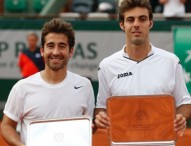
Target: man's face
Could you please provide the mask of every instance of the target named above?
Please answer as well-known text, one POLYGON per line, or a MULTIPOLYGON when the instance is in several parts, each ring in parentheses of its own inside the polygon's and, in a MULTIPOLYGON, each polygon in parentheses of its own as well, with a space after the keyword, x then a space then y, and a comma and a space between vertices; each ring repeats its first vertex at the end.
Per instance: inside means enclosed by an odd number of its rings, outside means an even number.
POLYGON ((72 48, 70 52, 69 50, 68 37, 66 35, 57 33, 49 33, 49 34, 45 36, 45 43, 43 47, 42 49, 41 47, 41 54, 44 58, 44 59, 46 66, 47 67, 52 70, 57 71, 66 68, 70 57, 72 56, 73 50, 72 48))
POLYGON ((151 26, 152 28, 153 22, 152 20, 149 20, 149 14, 147 9, 145 8, 137 7, 132 9, 131 9, 125 12, 124 15, 124 22, 120 22, 120 26, 122 30, 124 30, 126 34, 126 38, 127 42, 128 43, 136 45, 139 45, 145 43, 149 38, 149 33, 151 26))
POLYGON ((38 39, 35 35, 28 35, 27 38, 28 46, 31 51, 35 51, 37 47, 38 39))

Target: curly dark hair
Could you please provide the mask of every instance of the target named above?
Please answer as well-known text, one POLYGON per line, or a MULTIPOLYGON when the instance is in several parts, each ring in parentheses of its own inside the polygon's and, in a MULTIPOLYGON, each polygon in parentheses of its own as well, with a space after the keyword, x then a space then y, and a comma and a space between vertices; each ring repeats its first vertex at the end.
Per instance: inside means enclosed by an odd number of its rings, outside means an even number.
POLYGON ((68 42, 70 50, 74 47, 75 43, 75 37, 72 25, 70 23, 66 22, 59 18, 54 18, 48 22, 46 22, 43 26, 41 36, 41 46, 44 47, 45 41, 45 37, 50 33, 57 33, 66 35, 68 38, 68 42))

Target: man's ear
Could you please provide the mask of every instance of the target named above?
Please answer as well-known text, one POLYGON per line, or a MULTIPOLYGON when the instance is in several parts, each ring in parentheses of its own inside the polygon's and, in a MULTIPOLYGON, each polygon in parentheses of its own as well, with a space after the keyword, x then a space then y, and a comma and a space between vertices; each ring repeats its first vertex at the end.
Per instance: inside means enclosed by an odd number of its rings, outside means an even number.
POLYGON ((150 30, 153 26, 153 20, 151 20, 150 23, 150 30))
POLYGON ((72 47, 70 51, 70 59, 73 55, 74 51, 74 47, 72 47))
POLYGON ((125 31, 124 23, 122 22, 119 23, 121 30, 125 31))
POLYGON ((44 49, 41 45, 40 50, 40 51, 42 58, 44 55, 44 49))

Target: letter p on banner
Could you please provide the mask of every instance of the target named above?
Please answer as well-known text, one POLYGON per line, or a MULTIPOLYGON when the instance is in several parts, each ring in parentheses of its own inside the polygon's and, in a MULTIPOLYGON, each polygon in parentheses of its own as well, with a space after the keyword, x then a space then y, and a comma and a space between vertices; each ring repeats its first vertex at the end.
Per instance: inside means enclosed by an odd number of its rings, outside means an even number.
POLYGON ((8 48, 8 44, 5 42, 0 42, 0 57, 2 57, 2 52, 6 51, 8 48))

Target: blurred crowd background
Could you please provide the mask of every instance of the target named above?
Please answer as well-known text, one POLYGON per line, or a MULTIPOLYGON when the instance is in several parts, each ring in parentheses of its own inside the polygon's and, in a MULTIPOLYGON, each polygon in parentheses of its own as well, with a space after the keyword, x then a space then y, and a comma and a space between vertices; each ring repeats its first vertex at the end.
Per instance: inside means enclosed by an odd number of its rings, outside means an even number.
MULTIPOLYGON (((117 14, 117 7, 119 4, 121 0, 0 0, 0 14, 2 17, 15 16, 24 16, 28 17, 33 16, 44 16, 57 15, 68 13, 78 13, 84 16, 85 15, 89 13, 105 13, 112 14, 112 15, 115 19, 115 14, 117 14)), ((172 1, 171 3, 173 3, 177 1, 182 1, 183 4, 185 9, 185 14, 187 13, 191 13, 191 0, 154 0, 150 0, 153 10, 154 13, 163 13, 164 7, 166 3, 170 3, 170 1, 172 1)))

